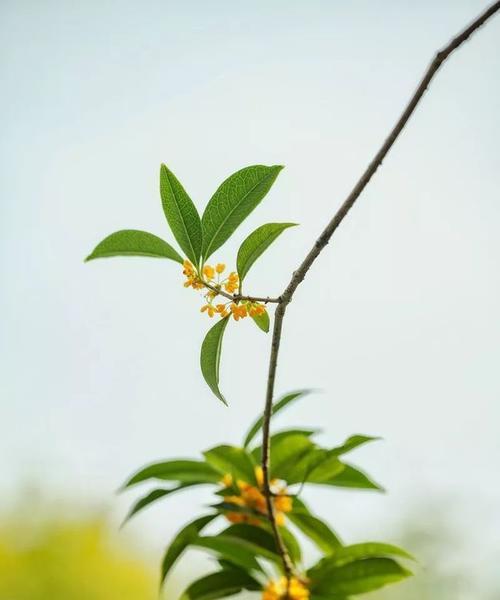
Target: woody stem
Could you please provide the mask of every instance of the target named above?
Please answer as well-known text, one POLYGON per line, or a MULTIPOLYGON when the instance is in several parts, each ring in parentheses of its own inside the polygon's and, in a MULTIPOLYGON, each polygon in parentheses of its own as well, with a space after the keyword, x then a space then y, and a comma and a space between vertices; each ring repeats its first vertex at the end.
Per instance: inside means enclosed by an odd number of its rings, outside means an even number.
POLYGON ((275 300, 278 304, 275 315, 271 347, 263 421, 262 463, 264 491, 270 520, 279 553, 281 557, 285 574, 289 583, 293 570, 293 565, 276 522, 276 518, 270 485, 270 468, 271 464, 270 447, 270 424, 273 407, 274 389, 283 322, 287 306, 291 301, 297 288, 304 279, 311 266, 328 243, 338 227, 370 181, 400 135, 423 97, 430 83, 443 63, 476 31, 500 10, 500 0, 495 2, 436 54, 400 117, 376 154, 348 196, 317 239, 299 267, 293 274, 289 284, 281 296, 275 300))

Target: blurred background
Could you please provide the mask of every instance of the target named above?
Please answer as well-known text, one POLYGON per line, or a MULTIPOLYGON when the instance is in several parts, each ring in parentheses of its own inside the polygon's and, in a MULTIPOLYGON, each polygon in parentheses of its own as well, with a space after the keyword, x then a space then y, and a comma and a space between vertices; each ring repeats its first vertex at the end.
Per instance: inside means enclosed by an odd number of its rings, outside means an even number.
MULTIPOLYGON (((137 466, 163 458, 192 456, 217 443, 237 443, 262 406, 269 339, 246 321, 227 331, 221 370, 221 386, 230 403, 229 410, 215 400, 199 374, 198 351, 209 323, 175 263, 145 259, 116 259, 83 265, 83 259, 105 235, 122 228, 145 229, 170 240, 157 191, 159 163, 168 163, 201 209, 222 180, 240 167, 257 163, 286 165, 267 198, 214 258, 233 266, 236 249, 245 236, 264 221, 294 221, 302 226, 286 233, 248 278, 248 288, 257 293, 278 293, 387 134, 435 51, 486 6, 485 0, 304 2, 290 0, 151 2, 3 0, 0 4, 0 160, 0 600, 157 598, 158 564, 169 537, 212 499, 202 490, 165 501, 118 530, 135 493, 116 495, 116 489, 137 466)), ((359 450, 353 460, 387 488, 388 494, 318 490, 306 499, 350 542, 373 538, 404 543, 420 557, 420 577, 374 599, 493 600, 500 597, 499 367, 500 140, 500 18, 495 18, 447 63, 387 161, 298 291, 287 317, 277 383, 278 392, 311 386, 322 390, 282 416, 280 425, 323 425, 323 441, 333 444, 353 433, 377 434, 385 440, 359 450)), ((208 561, 195 553, 176 569, 167 597, 174 597, 189 579, 207 568, 208 561)))

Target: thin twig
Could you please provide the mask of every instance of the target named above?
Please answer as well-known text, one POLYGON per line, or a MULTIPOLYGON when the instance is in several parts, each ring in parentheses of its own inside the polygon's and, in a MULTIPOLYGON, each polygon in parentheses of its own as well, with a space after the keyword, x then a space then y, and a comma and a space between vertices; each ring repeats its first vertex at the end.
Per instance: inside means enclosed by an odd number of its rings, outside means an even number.
POLYGON ((204 286, 218 295, 220 295, 236 303, 243 301, 267 303, 278 303, 282 300, 279 296, 278 298, 269 297, 251 296, 239 294, 231 294, 226 292, 219 287, 209 283, 203 279, 200 279, 204 286))
POLYGON ((436 55, 426 71, 420 83, 400 117, 381 147, 339 209, 318 238, 301 264, 293 274, 290 282, 281 296, 275 313, 263 421, 263 439, 262 466, 264 478, 264 488, 270 521, 281 557, 288 582, 293 574, 293 565, 277 525, 270 487, 270 423, 272 412, 275 379, 284 318, 287 306, 291 301, 297 288, 320 253, 330 240, 333 234, 363 191, 389 152, 406 125, 425 93, 430 83, 443 63, 478 29, 500 10, 500 0, 493 4, 441 50, 436 55))

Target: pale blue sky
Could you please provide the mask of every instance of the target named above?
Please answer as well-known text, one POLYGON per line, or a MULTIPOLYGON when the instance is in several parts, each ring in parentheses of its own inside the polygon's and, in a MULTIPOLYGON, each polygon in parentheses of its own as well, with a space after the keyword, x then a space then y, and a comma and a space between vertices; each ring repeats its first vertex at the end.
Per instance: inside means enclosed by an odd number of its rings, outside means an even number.
MULTIPOLYGON (((130 500, 111 497, 115 488, 138 465, 158 458, 190 455, 223 441, 238 442, 249 419, 261 410, 269 339, 245 322, 228 330, 220 382, 232 406, 227 410, 212 397, 198 372, 198 348, 209 322, 198 312, 200 300, 182 287, 182 275, 173 263, 143 259, 120 259, 84 265, 82 259, 104 235, 124 227, 144 228, 169 239, 158 195, 158 164, 166 162, 202 208, 221 180, 240 167, 255 163, 287 165, 268 197, 215 258, 231 263, 240 240, 260 223, 279 220, 300 222, 301 227, 286 233, 248 280, 248 288, 260 292, 278 293, 380 144, 435 51, 486 5, 480 0, 353 2, 304 1, 206 2, 37 2, 4 0, 0 8, 0 111, 4 129, 0 144, 1 240, 1 330, 0 483, 5 497, 24 481, 44 478, 54 490, 111 504, 119 517, 130 500)), ((355 432, 381 435, 386 441, 360 451, 353 459, 389 488, 388 496, 321 491, 311 499, 349 540, 372 534, 382 537, 398 514, 421 498, 443 495, 462 510, 462 521, 472 526, 471 554, 476 562, 498 531, 499 465, 500 247, 499 159, 500 119, 500 22, 498 17, 448 62, 391 155, 298 292, 286 322, 277 391, 310 386, 325 390, 284 416, 280 424, 321 424, 331 444, 355 432)), ((202 493, 175 499, 136 522, 161 541, 205 499, 202 493)))

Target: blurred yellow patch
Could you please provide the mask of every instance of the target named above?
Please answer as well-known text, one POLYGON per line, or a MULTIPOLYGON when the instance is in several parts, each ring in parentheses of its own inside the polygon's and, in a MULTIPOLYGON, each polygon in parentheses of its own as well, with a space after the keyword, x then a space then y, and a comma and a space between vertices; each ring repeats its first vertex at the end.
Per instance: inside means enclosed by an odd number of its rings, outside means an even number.
POLYGON ((156 578, 142 562, 110 539, 103 522, 96 519, 75 521, 51 519, 36 523, 26 514, 26 520, 17 519, 0 528, 0 599, 5 600, 153 600, 158 598, 156 578))

